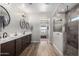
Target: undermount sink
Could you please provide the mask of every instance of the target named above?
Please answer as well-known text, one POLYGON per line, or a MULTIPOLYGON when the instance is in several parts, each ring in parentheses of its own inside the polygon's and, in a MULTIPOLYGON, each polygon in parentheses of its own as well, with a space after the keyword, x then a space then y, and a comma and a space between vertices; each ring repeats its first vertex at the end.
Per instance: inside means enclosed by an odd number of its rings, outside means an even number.
POLYGON ((20 33, 16 33, 18 34, 11 34, 10 37, 15 37, 23 34, 20 33))

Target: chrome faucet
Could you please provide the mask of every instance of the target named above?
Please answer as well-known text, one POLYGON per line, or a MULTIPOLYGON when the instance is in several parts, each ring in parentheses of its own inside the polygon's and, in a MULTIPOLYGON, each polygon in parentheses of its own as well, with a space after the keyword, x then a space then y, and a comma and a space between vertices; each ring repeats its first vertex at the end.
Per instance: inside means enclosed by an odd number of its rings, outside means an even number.
POLYGON ((3 33, 3 38, 6 38, 8 36, 6 32, 3 33))

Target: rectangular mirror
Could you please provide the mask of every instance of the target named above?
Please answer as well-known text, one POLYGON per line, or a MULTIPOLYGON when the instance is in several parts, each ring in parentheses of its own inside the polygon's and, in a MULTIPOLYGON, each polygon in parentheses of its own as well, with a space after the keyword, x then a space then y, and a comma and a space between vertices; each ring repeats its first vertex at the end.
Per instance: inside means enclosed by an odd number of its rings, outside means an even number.
POLYGON ((58 20, 54 20, 53 23, 53 31, 56 32, 62 32, 62 19, 58 20))

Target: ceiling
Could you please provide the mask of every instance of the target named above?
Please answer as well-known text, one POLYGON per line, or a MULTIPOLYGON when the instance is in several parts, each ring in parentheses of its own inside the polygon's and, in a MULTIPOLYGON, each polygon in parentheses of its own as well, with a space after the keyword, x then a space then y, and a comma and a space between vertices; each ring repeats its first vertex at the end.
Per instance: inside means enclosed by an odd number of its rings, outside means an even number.
MULTIPOLYGON (((16 6, 17 7, 21 10, 26 12, 27 13, 44 13, 49 12, 53 14, 60 12, 64 12, 67 11, 67 7, 68 5, 68 10, 69 10, 75 6, 77 4, 75 3, 14 3, 16 4, 10 4, 15 6, 14 7, 16 6)), ((18 11, 19 11, 19 10, 18 9, 18 11)))
POLYGON ((33 13, 46 12, 56 12, 54 11, 65 12, 67 9, 67 5, 69 10, 70 9, 76 5, 76 3, 25 3, 27 4, 23 4, 23 6, 26 10, 26 12, 33 13))

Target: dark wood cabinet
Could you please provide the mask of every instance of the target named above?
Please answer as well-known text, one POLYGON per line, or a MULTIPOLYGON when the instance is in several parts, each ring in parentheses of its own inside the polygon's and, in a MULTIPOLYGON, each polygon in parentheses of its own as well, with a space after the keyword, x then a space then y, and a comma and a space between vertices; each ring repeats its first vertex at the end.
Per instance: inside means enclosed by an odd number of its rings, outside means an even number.
POLYGON ((31 35, 27 35, 27 36, 22 37, 22 47, 23 51, 28 45, 29 47, 29 45, 31 42, 31 35))
POLYGON ((16 39, 16 48, 15 46, 16 52, 16 56, 21 54, 22 50, 22 39, 20 38, 18 39, 16 39))
POLYGON ((27 44, 26 40, 27 41, 28 40, 27 37, 23 36, 25 37, 22 37, 22 50, 24 50, 26 48, 27 44))
POLYGON ((31 42, 31 35, 28 35, 27 38, 28 38, 27 43, 30 44, 31 42))
POLYGON ((1 55, 4 56, 14 56, 15 54, 15 40, 11 41, 10 41, 6 43, 2 44, 1 45, 1 55))
POLYGON ((0 45, 0 57, 1 55, 1 43, 0 45))
POLYGON ((28 45, 29 47, 29 45, 31 42, 31 35, 26 35, 28 36, 24 36, 20 38, 16 39, 12 41, 11 41, 1 44, 1 46, 0 50, 1 48, 0 52, 1 54, 0 55, 3 56, 17 56, 21 54, 28 45))

